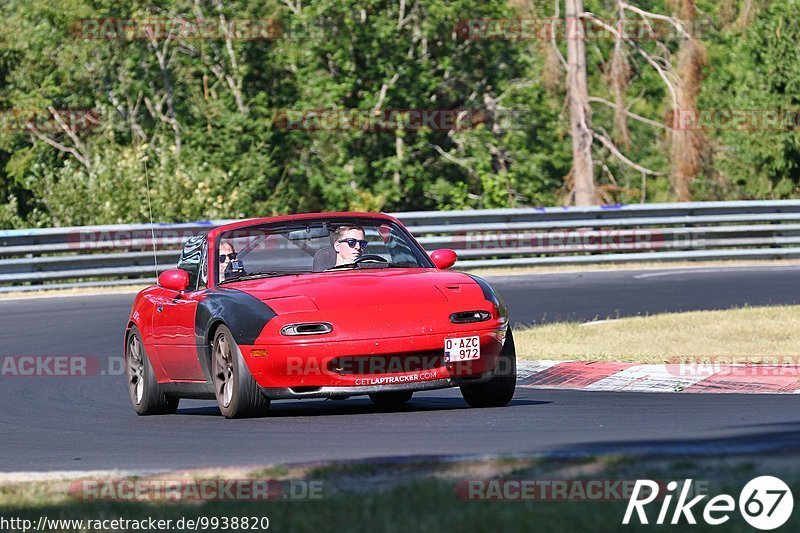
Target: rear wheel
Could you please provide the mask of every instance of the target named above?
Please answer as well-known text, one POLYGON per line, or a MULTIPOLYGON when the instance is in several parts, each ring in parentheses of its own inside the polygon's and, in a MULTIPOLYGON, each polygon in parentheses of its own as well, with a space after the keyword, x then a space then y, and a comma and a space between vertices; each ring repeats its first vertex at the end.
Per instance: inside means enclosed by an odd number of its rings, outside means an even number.
POLYGON ((129 331, 126 346, 126 373, 128 380, 128 387, 130 399, 135 410, 139 415, 172 414, 177 410, 179 402, 178 398, 166 396, 161 389, 157 381, 151 364, 144 348, 138 328, 134 325, 129 331))
POLYGON ((212 347, 212 378, 214 383, 215 393, 221 413, 227 418, 239 418, 263 416, 267 414, 270 403, 269 399, 264 397, 251 374, 229 329, 225 326, 220 326, 216 331, 212 347))
POLYGON ((391 406, 399 406, 409 401, 413 395, 413 391, 396 391, 392 392, 373 393, 369 395, 370 399, 377 405, 390 407, 391 406))
POLYGON ((470 385, 464 385, 460 387, 463 397, 471 407, 500 407, 509 403, 514 395, 516 383, 516 355, 514 341, 511 329, 509 328, 506 335, 504 345, 499 358, 494 376, 488 381, 480 384, 470 385))

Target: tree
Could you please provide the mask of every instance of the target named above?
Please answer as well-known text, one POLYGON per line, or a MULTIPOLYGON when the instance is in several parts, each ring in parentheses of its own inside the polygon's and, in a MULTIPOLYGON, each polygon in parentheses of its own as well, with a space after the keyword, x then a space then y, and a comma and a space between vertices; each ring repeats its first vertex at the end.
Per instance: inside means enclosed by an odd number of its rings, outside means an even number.
POLYGON ((601 155, 599 163, 612 183, 605 187, 598 187, 593 169, 593 141, 598 141, 597 149, 604 150, 620 164, 642 174, 641 199, 645 198, 646 176, 665 176, 667 172, 653 170, 625 154, 623 150, 632 147, 628 119, 669 133, 673 188, 680 201, 690 200, 689 184, 703 169, 703 161, 708 159, 708 143, 701 131, 676 129, 671 122, 666 125, 630 111, 625 103, 626 89, 631 75, 628 54, 635 55, 656 72, 669 99, 668 111, 672 116, 680 111, 696 111, 696 99, 700 89, 701 71, 705 61, 705 49, 688 29, 696 14, 695 1, 682 0, 678 14, 682 19, 645 10, 623 0, 615 1, 614 21, 610 23, 591 11, 585 11, 582 0, 566 0, 567 95, 573 148, 573 167, 570 175, 572 188, 569 198, 577 205, 589 205, 610 199, 609 191, 619 188, 612 172, 601 155), (610 59, 603 62, 607 84, 599 88, 599 92, 607 92, 610 86, 613 101, 596 94, 591 96, 587 81, 586 34, 597 35, 598 30, 604 30, 614 41, 610 52, 597 43, 594 52, 610 54, 610 59), (677 66, 673 65, 672 52, 652 26, 654 22, 665 23, 680 39, 677 66), (612 136, 601 125, 593 124, 590 103, 613 109, 612 136), (652 44, 648 47, 626 31, 629 15, 635 17, 646 31, 644 39, 652 44))
POLYGON ((581 16, 584 12, 582 0, 566 0, 567 50, 567 97, 569 109, 573 162, 572 173, 574 203, 579 206, 592 205, 596 203, 595 181, 592 154, 592 140, 591 117, 587 80, 585 47, 581 16))
POLYGON ((526 80, 532 61, 515 42, 464 38, 456 30, 465 13, 477 20, 508 18, 512 13, 504 0, 437 2, 378 0, 367 2, 322 0, 310 4, 272 0, 170 0, 155 6, 134 1, 76 1, 56 9, 44 0, 13 0, 0 6, 0 12, 18 37, 1 41, 0 50, 15 56, 8 64, 8 84, 0 87, 0 98, 11 108, 56 110, 79 108, 97 111, 97 124, 80 132, 66 128, 0 132, 0 145, 8 149, 2 175, 13 176, 29 194, 14 211, 27 214, 27 223, 3 216, 3 223, 56 225, 148 221, 147 196, 152 196, 153 217, 159 220, 241 217, 303 211, 356 209, 371 210, 494 207, 523 203, 552 204, 566 162, 557 105, 545 98, 543 88, 526 80), (355 128, 288 130, 275 121, 285 110, 304 112, 323 110, 366 115, 407 109, 465 112, 471 125, 463 129, 399 127, 386 132, 355 128), (230 21, 236 19, 275 20, 282 29, 278 39, 236 40, 225 32, 215 39, 194 39, 180 32, 129 39, 115 20, 177 20, 196 30, 200 20, 230 21), (525 103, 526 121, 509 124, 505 117, 525 103), (96 39, 80 38, 81 23, 100 33, 96 39))
MULTIPOLYGON (((683 129, 673 122, 670 129, 670 142, 672 170, 671 174, 673 187, 679 201, 690 201, 692 197, 690 188, 694 180, 703 170, 703 166, 710 166, 710 145, 702 129, 683 129)), ((693 115, 698 115, 697 98, 701 90, 702 70, 707 61, 705 46, 690 34, 687 28, 686 33, 681 39, 677 59, 677 78, 675 86, 677 105, 673 113, 673 121, 678 113, 693 115)), ((694 0, 680 0, 678 8, 678 21, 691 27, 696 20, 697 10, 694 0)))
POLYGON ((800 1, 792 0, 785 2, 743 2, 735 22, 720 32, 719 39, 710 46, 709 55, 716 66, 704 82, 704 90, 699 99, 703 127, 713 138, 716 150, 715 164, 718 174, 715 180, 705 185, 708 194, 721 198, 762 199, 797 198, 800 193, 800 68, 796 44, 800 39, 800 29, 796 23, 800 15, 800 1), (741 22, 743 18, 753 20, 749 26, 741 22))

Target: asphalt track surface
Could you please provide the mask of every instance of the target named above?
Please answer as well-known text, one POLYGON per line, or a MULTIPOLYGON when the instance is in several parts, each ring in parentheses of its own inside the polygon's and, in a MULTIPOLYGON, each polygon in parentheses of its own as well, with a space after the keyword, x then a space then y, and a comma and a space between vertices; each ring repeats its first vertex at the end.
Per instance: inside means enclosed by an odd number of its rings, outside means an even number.
MULTIPOLYGON (((521 388, 508 408, 478 410, 468 408, 457 390, 418 393, 408 405, 389 411, 374 407, 368 399, 286 401, 274 402, 268 418, 225 421, 213 402, 183 400, 176 416, 137 417, 129 404, 124 376, 117 374, 112 360, 122 354, 122 333, 133 295, 97 295, 0 301, 0 355, 86 355, 97 359, 101 371, 91 377, 0 376, 0 472, 99 469, 146 470, 384 457, 517 455, 540 454, 559 456, 601 453, 683 454, 755 453, 773 450, 800 451, 800 395, 719 395, 594 392, 521 388)), ((504 295, 515 323, 528 324, 559 320, 587 320, 673 311, 800 303, 800 267, 760 267, 570 273, 496 277, 489 280, 504 295)))

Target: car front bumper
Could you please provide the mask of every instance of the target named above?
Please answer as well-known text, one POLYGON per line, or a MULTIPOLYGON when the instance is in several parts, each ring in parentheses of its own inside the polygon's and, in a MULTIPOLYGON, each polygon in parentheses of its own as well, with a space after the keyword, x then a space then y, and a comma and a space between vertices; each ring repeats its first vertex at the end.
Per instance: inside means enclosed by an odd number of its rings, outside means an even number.
POLYGON ((256 382, 269 398, 335 397, 378 392, 428 390, 458 386, 467 382, 474 383, 490 378, 495 369, 505 336, 505 327, 445 334, 436 334, 405 337, 329 342, 322 341, 240 346, 245 361, 256 382), (444 363, 443 356, 445 338, 472 336, 479 336, 481 348, 480 358, 471 361, 444 363))
POLYGON ((282 388, 261 388, 262 394, 268 398, 277 400, 282 399, 327 398, 335 399, 368 394, 409 391, 414 392, 450 388, 463 385, 483 383, 491 379, 493 372, 487 372, 478 376, 466 378, 449 378, 426 381, 419 381, 395 384, 359 386, 337 386, 282 388))

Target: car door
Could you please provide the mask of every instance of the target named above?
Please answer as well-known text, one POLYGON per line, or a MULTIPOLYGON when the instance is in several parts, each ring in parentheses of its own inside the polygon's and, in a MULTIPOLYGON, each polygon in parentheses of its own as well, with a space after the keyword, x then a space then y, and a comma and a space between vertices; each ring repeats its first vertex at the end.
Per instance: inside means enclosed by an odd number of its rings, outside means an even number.
POLYGON ((205 381, 206 379, 200 364, 195 332, 195 317, 198 303, 203 297, 206 289, 208 266, 207 242, 205 237, 192 237, 185 245, 177 267, 188 272, 190 281, 187 291, 180 292, 163 288, 154 295, 155 311, 153 317, 153 340, 160 365, 171 381, 205 381))

